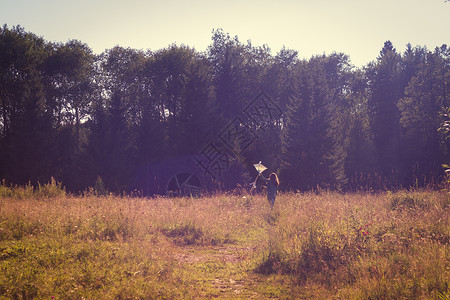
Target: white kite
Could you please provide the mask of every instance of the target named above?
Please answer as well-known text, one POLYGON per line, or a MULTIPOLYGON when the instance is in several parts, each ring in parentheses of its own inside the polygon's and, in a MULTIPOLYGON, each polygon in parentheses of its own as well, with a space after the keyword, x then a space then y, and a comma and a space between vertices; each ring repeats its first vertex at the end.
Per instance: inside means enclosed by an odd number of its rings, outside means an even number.
POLYGON ((260 174, 268 168, 264 166, 261 162, 261 161, 257 164, 253 164, 253 165, 257 171, 259 176, 259 174, 260 174))
POLYGON ((254 182, 252 183, 251 192, 255 189, 256 189, 256 182, 258 178, 261 174, 263 172, 267 169, 260 161, 258 164, 253 164, 258 173, 257 177, 256 177, 254 182))

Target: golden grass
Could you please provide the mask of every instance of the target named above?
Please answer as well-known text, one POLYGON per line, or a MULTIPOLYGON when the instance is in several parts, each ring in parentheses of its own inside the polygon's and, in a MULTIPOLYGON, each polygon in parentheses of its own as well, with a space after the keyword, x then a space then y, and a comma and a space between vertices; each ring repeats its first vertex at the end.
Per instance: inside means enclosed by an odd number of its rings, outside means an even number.
POLYGON ((444 299, 449 296, 450 266, 448 258, 450 196, 446 192, 424 191, 370 194, 342 194, 331 192, 280 195, 272 211, 264 196, 221 194, 196 198, 166 198, 98 197, 92 196, 74 197, 52 191, 50 198, 45 192, 21 191, 7 190, 3 187, 4 192, 0 194, 0 298, 62 298, 66 299, 95 298, 228 298, 367 299, 444 299))

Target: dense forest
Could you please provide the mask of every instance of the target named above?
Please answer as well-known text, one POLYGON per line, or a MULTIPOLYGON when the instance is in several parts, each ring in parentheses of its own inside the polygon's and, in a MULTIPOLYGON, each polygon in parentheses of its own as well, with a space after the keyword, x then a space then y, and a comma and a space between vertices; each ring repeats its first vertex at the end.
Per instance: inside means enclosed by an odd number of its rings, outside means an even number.
POLYGON ((213 30, 210 46, 203 52, 184 45, 173 45, 155 51, 116 47, 97 55, 85 44, 76 40, 60 43, 49 42, 18 26, 9 28, 5 25, 0 30, 0 175, 6 184, 46 183, 53 177, 71 192, 79 192, 96 185, 112 192, 135 192, 142 195, 162 193, 184 187, 230 189, 250 183, 257 173, 251 165, 260 161, 272 171, 278 172, 282 189, 303 191, 319 188, 346 190, 375 190, 427 185, 437 183, 445 176, 442 164, 450 162, 450 141, 440 129, 448 118, 445 112, 450 105, 450 49, 446 44, 429 51, 426 47, 407 45, 404 53, 399 53, 389 40, 380 46, 379 56, 363 68, 355 68, 346 54, 334 53, 300 60, 298 51, 284 48, 274 55, 268 46, 253 46, 250 41, 244 43, 220 30, 213 30))

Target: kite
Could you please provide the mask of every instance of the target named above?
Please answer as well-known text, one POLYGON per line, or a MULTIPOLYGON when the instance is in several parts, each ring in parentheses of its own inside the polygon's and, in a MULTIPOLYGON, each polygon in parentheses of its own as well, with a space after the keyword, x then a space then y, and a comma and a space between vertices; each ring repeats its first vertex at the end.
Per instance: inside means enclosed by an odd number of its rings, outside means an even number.
POLYGON ((261 162, 261 161, 257 164, 253 164, 253 165, 257 171, 259 176, 259 174, 260 174, 268 168, 264 166, 261 162))
POLYGON ((256 189, 256 182, 258 178, 261 174, 263 172, 267 169, 260 161, 258 164, 253 164, 258 173, 257 177, 256 177, 254 182, 252 183, 251 192, 255 189, 256 189))

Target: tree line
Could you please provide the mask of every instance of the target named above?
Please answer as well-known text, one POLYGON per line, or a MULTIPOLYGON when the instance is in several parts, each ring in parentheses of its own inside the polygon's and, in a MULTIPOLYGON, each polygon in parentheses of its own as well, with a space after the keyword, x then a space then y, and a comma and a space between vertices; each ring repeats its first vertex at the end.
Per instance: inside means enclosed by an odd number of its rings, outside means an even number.
POLYGON ((0 32, 0 177, 12 184, 47 182, 54 177, 70 191, 78 192, 101 182, 111 192, 138 192, 148 194, 164 191, 173 179, 179 184, 178 174, 199 174, 193 185, 204 186, 206 175, 220 188, 231 188, 247 182, 255 175, 252 164, 261 161, 271 170, 279 173, 282 188, 289 190, 309 190, 317 188, 328 188, 345 190, 398 188, 438 183, 445 174, 441 165, 449 161, 450 140, 438 130, 445 121, 444 111, 450 106, 450 49, 446 44, 429 51, 426 47, 407 45, 404 53, 399 53, 389 40, 382 45, 379 56, 362 68, 355 68, 345 53, 335 53, 300 59, 296 50, 283 48, 273 56, 268 46, 253 46, 250 41, 244 43, 219 29, 212 32, 212 42, 203 53, 187 46, 174 44, 156 51, 131 49, 117 46, 97 55, 85 44, 77 40, 60 43, 49 42, 17 26, 10 28, 4 25, 0 32))

